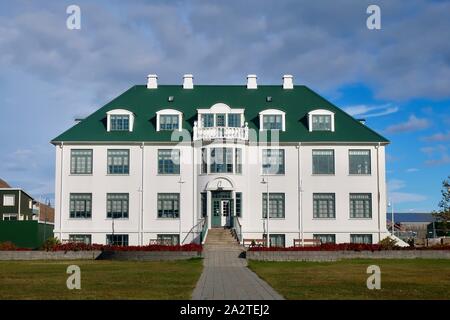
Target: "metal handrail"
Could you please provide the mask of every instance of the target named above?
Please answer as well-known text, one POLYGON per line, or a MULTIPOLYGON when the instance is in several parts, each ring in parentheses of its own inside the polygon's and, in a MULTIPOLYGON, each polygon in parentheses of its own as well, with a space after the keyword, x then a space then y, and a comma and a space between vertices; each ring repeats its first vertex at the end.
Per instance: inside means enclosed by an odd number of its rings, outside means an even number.
POLYGON ((242 243, 242 226, 240 222, 238 217, 236 216, 234 216, 234 220, 233 227, 235 230, 236 237, 238 238, 239 243, 242 243))
POLYGON ((184 243, 190 234, 193 234, 194 236, 193 240, 195 237, 194 233, 198 234, 202 232, 203 226, 204 222, 205 224, 205 219, 203 218, 201 218, 199 222, 190 229, 189 231, 186 235, 182 242, 180 243, 181 245, 184 244, 184 243), (201 224, 200 231, 198 231, 194 232, 194 230, 200 226, 201 224))

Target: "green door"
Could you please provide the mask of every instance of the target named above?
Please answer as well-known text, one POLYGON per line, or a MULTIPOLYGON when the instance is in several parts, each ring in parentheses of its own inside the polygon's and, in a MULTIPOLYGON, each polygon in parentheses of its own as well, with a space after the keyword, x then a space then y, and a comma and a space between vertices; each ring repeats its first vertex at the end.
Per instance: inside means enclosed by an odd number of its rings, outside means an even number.
POLYGON ((214 227, 221 227, 221 208, 220 204, 221 200, 219 199, 213 199, 212 202, 212 219, 211 226, 214 227))

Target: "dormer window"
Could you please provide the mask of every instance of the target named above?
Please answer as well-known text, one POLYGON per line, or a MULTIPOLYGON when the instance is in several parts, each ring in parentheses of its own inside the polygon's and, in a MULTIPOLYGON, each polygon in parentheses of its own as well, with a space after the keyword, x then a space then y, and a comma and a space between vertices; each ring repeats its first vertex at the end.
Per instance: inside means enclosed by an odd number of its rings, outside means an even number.
POLYGON ((182 113, 179 111, 171 109, 165 109, 157 112, 157 131, 170 131, 177 130, 181 131, 182 113))
POLYGON ((134 118, 134 114, 128 110, 122 109, 115 109, 107 112, 107 132, 114 131, 129 131, 129 132, 133 131, 134 118))
POLYGON ((310 132, 315 131, 330 131, 334 132, 335 128, 334 123, 334 113, 328 110, 320 109, 309 112, 308 116, 309 120, 309 130, 310 132))
POLYGON ((260 130, 278 130, 285 131, 285 112, 275 109, 269 109, 261 112, 260 113, 260 130))

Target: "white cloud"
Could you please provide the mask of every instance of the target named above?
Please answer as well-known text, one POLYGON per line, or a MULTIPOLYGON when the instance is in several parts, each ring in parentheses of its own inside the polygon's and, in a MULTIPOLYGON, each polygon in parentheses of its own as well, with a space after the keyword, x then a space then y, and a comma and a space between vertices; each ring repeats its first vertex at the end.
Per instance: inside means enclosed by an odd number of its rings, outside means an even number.
POLYGON ((407 171, 405 172, 410 173, 417 172, 420 170, 417 168, 409 168, 405 170, 407 171))
POLYGON ((412 132, 422 130, 428 128, 431 124, 430 120, 424 118, 420 118, 416 117, 414 114, 409 117, 407 121, 397 124, 392 125, 386 128, 384 132, 391 133, 397 133, 412 132))
POLYGON ((405 187, 406 185, 404 181, 399 179, 391 179, 393 180, 389 180, 387 184, 388 188, 389 191, 393 191, 401 189, 405 187))
POLYGON ((421 138, 421 140, 428 142, 440 142, 449 141, 450 139, 450 131, 447 131, 447 133, 437 133, 433 135, 424 137, 421 138))
POLYGON ((399 108, 396 106, 392 106, 388 104, 386 105, 377 106, 357 105, 345 107, 342 109, 352 116, 357 117, 361 117, 365 118, 376 117, 382 116, 398 112, 399 108))
POLYGON ((397 203, 417 202, 426 201, 427 197, 423 195, 414 193, 398 192, 393 192, 390 194, 392 200, 394 204, 397 203))

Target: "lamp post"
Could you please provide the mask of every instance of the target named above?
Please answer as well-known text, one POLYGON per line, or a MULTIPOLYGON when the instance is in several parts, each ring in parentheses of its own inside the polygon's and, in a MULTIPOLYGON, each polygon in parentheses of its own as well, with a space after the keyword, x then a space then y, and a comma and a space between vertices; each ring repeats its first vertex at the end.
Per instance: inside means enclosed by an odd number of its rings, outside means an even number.
POLYGON ((391 209, 391 229, 392 235, 396 236, 395 235, 395 229, 394 212, 394 206, 392 200, 390 202, 389 200, 388 207, 392 208, 391 209))
POLYGON ((182 239, 181 216, 180 212, 182 211, 180 210, 181 204, 181 198, 182 184, 186 183, 183 181, 181 176, 180 174, 180 178, 178 182, 179 186, 179 200, 178 207, 179 231, 179 245, 181 245, 182 239))
POLYGON ((269 182, 268 177, 264 178, 264 175, 263 178, 261 182, 261 184, 266 185, 266 195, 267 193, 266 202, 267 207, 266 212, 267 212, 266 217, 266 222, 266 243, 267 247, 270 247, 270 242, 269 223, 270 215, 269 196, 269 182))

